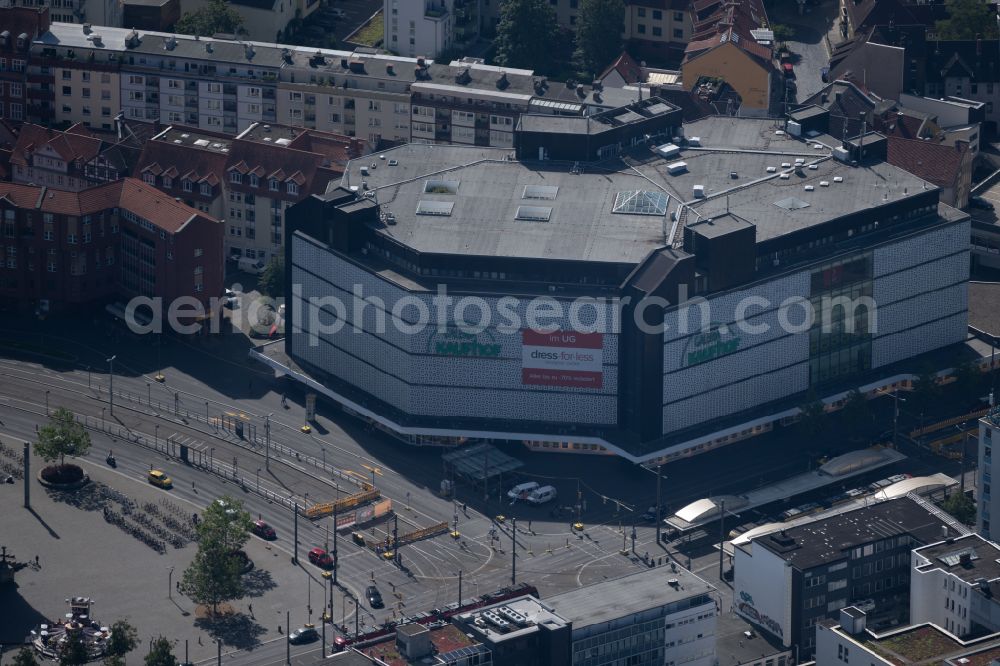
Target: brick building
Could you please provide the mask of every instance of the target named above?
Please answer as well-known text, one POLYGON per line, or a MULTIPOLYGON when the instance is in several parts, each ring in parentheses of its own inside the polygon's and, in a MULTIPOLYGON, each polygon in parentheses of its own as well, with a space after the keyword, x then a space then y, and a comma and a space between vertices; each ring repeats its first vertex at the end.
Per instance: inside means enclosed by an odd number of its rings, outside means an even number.
POLYGON ((165 304, 182 296, 194 297, 206 307, 223 290, 222 227, 221 223, 135 179, 128 178, 76 192, 12 183, 0 183, 0 214, 3 220, 0 244, 0 301, 34 308, 41 312, 139 296, 162 297, 165 304))
POLYGON ((0 13, 0 117, 20 121, 26 117, 27 91, 27 62, 32 41, 49 30, 50 24, 49 7, 30 8, 28 7, 5 8, 0 13))

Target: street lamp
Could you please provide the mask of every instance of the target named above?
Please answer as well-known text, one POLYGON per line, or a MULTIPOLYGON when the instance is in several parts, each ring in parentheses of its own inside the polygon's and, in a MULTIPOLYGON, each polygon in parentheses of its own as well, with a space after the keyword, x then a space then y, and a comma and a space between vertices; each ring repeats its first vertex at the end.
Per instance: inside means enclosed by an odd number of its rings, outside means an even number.
POLYGON ((260 486, 259 477, 261 470, 261 468, 257 468, 256 473, 256 486, 258 494, 259 494, 260 490, 260 486))
POLYGON ((906 402, 906 399, 898 396, 898 389, 894 389, 891 393, 882 389, 876 389, 877 392, 890 397, 894 400, 893 419, 893 431, 892 442, 893 448, 898 449, 898 427, 899 405, 900 401, 906 402))
MULTIPOLYGON (((656 540, 657 544, 661 544, 661 523, 662 519, 661 512, 661 493, 662 471, 662 463, 658 465, 657 464, 655 473, 657 478, 656 483, 656 506, 655 510, 656 522, 656 540)), ((642 467, 651 473, 654 471, 647 467, 642 467)))
POLYGON ((274 413, 270 413, 265 416, 265 468, 269 470, 269 459, 270 437, 270 419, 273 414, 274 413))
POLYGON ((113 416, 114 401, 113 403, 113 380, 114 376, 113 371, 113 365, 117 355, 113 355, 106 360, 109 364, 109 398, 110 412, 113 416))
POLYGON ((172 588, 173 590, 172 581, 172 575, 174 570, 174 566, 168 567, 168 598, 172 598, 172 588))

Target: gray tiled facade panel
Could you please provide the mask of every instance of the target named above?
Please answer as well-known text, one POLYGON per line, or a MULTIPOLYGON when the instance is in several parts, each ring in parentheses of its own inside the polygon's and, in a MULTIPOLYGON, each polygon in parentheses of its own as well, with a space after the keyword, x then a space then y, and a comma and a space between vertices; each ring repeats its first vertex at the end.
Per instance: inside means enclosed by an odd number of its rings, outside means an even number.
MULTIPOLYGON (((447 385, 462 387, 474 387, 522 389, 521 377, 522 361, 519 346, 515 354, 506 354, 499 358, 466 356, 412 355, 387 343, 379 337, 362 330, 357 332, 351 326, 343 326, 338 331, 317 336, 335 345, 344 351, 386 372, 401 378, 410 384, 447 385)), ((573 392, 586 393, 615 393, 617 389, 617 366, 605 365, 603 373, 603 389, 568 389, 573 392)), ((330 315, 322 310, 318 314, 314 305, 299 306, 303 302, 295 299, 293 307, 304 307, 306 327, 302 330, 310 331, 309 325, 313 320, 328 324, 330 315)), ((532 389, 547 391, 567 391, 562 387, 532 386, 532 389)), ((320 340, 314 340, 316 345, 328 346, 320 340)), ((308 336, 305 343, 310 344, 308 336)))
POLYGON ((337 376, 407 413, 425 416, 460 417, 538 421, 563 420, 570 422, 613 425, 617 419, 617 400, 615 395, 577 394, 525 391, 503 391, 484 388, 408 386, 403 382, 325 344, 310 346, 303 340, 306 334, 293 331, 297 354, 310 363, 322 368, 334 369, 337 376))
POLYGON ((938 348, 963 341, 967 334, 967 312, 963 311, 949 318, 937 321, 893 335, 881 336, 873 342, 873 367, 879 367, 938 348))
POLYGON ((777 372, 736 383, 727 384, 711 392, 695 396, 687 400, 666 406, 663 415, 663 430, 664 434, 703 422, 718 418, 793 394, 807 390, 808 386, 808 363, 802 363, 777 372))
POLYGON ((968 249, 970 242, 970 221, 960 222, 890 245, 877 248, 874 252, 874 261, 873 272, 876 277, 900 271, 912 266, 930 261, 940 256, 948 254, 963 248, 968 249))
POLYGON ((935 319, 947 314, 968 309, 968 295, 967 282, 963 282, 941 290, 930 291, 935 285, 928 283, 922 286, 920 294, 909 299, 883 305, 877 303, 876 336, 888 335, 919 326, 930 319, 935 319))
MULTIPOLYGON (((785 335, 778 318, 779 307, 786 299, 798 295, 807 295, 809 290, 809 273, 805 271, 781 278, 761 285, 755 290, 743 290, 708 299, 708 311, 711 322, 727 324, 733 333, 741 338, 740 348, 744 348, 776 339, 785 335), (750 334, 734 326, 736 309, 741 302, 747 304, 743 307, 747 326, 767 325, 767 330, 761 333, 750 334), (771 304, 765 311, 765 306, 751 305, 745 300, 751 296, 761 296, 771 304)), ((701 306, 694 305, 689 308, 685 326, 678 309, 665 314, 664 357, 664 372, 668 373, 683 367, 684 351, 692 339, 691 333, 696 333, 702 326, 701 306)), ((788 313, 791 323, 796 324, 801 321, 802 311, 800 307, 791 307, 788 313)))
MULTIPOLYGON (((940 258, 897 273, 886 275, 875 280, 873 287, 873 298, 878 308, 883 304, 891 304, 904 299, 960 282, 968 280, 969 262, 969 252, 962 253, 940 258)), ((948 304, 941 302, 936 309, 938 313, 930 312, 922 320, 933 319, 942 314, 942 308, 948 304)), ((891 327, 891 321, 886 324, 891 327)), ((878 326, 882 327, 881 320, 878 326)))
MULTIPOLYGON (((380 321, 380 310, 370 304, 362 305, 359 300, 357 307, 353 299, 348 299, 344 304, 344 321, 343 330, 359 329, 372 332, 389 343, 415 354, 427 354, 433 350, 435 341, 447 337, 448 333, 440 333, 433 307, 430 307, 431 320, 427 327, 417 332, 410 332, 409 327, 415 322, 406 320, 399 326, 390 313, 385 314, 384 322, 380 321)), ((481 343, 501 344, 501 356, 521 359, 521 330, 508 333, 491 327, 477 336, 481 343)), ((293 269, 293 281, 301 286, 301 297, 307 300, 321 298, 332 290, 323 281, 304 271, 293 269)), ((604 334, 604 364, 617 365, 617 335, 604 334)), ((313 300, 324 312, 322 321, 333 323, 331 317, 338 311, 332 304, 317 300, 313 300)), ((297 309, 293 307, 292 312, 293 322, 305 328, 309 327, 307 311, 302 309, 302 318, 298 319, 297 309)), ((478 312, 470 312, 466 317, 474 321, 478 319, 478 312)), ((446 331, 460 333, 458 327, 446 327, 446 331)), ((568 315, 560 324, 568 327, 568 315)), ((414 308, 407 307, 407 314, 413 313, 414 308)), ((378 278, 367 277, 370 283, 378 278)))
MULTIPOLYGON (((351 294, 355 285, 359 286, 364 297, 377 297, 383 300, 391 310, 393 303, 405 296, 414 296, 424 301, 430 311, 432 321, 436 323, 436 309, 432 300, 436 294, 422 293, 410 293, 338 257, 296 237, 292 241, 296 265, 308 267, 314 273, 351 294)), ((571 299, 553 299, 547 295, 538 298, 562 303, 565 316, 562 320, 545 318, 541 323, 553 323, 564 328, 569 328, 569 312, 571 299)), ((598 306, 608 330, 612 330, 615 306, 609 301, 598 306)), ((531 298, 521 296, 511 310, 524 323, 531 298)), ((319 292, 309 293, 304 289, 303 297, 315 295, 322 296, 332 294, 343 298, 344 294, 317 282, 312 288, 319 292)), ((580 309, 579 318, 583 326, 594 324, 597 317, 594 307, 588 306, 580 309)), ((496 318, 498 296, 481 296, 490 308, 496 318)), ((416 320, 416 309, 408 306, 403 312, 404 317, 411 323, 416 320)), ((478 319, 478 309, 469 307, 467 317, 474 321, 478 319)), ((293 268, 293 284, 304 278, 304 274, 293 268)), ((463 297, 459 294, 451 294, 456 302, 463 297)), ((617 358, 617 347, 608 352, 617 358)), ((411 344, 419 346, 421 339, 411 344)), ((422 340, 426 348, 427 337, 422 340)), ((454 312, 454 302, 449 311, 454 312)))
POLYGON ((807 362, 809 354, 809 338, 808 331, 800 334, 784 337, 743 352, 737 352, 672 373, 664 376, 664 403, 681 399, 685 396, 723 387, 729 384, 796 362, 807 362))

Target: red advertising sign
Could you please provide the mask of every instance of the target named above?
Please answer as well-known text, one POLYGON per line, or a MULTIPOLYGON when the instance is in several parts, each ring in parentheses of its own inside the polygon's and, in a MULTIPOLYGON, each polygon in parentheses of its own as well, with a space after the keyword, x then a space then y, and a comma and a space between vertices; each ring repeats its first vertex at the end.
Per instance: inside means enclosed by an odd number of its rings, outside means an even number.
POLYGON ((601 388, 603 375, 603 333, 580 333, 569 331, 555 331, 548 333, 522 328, 522 383, 526 385, 539 385, 584 388, 601 388))

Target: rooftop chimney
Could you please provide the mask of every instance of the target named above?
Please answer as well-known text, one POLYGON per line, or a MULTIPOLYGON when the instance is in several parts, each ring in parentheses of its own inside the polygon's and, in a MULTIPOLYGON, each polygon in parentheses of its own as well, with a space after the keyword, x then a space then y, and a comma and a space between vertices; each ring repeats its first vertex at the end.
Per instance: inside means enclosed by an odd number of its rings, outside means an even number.
POLYGON ((855 636, 863 633, 866 628, 866 613, 857 607, 851 606, 840 610, 840 625, 843 630, 850 635, 855 636))

